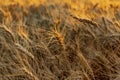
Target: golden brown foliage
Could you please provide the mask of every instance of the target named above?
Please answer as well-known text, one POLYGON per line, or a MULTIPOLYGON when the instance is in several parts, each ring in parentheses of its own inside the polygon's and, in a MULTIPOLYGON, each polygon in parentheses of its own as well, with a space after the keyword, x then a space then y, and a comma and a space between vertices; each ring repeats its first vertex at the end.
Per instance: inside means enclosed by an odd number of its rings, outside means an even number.
POLYGON ((120 80, 120 0, 90 0, 89 1, 85 0, 0 0, 0 80, 120 80))

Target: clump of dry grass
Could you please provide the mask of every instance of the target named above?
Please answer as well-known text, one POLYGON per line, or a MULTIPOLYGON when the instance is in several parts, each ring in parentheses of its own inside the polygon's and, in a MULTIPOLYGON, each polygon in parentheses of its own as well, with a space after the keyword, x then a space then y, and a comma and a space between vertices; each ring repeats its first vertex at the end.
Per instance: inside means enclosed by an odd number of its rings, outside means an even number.
POLYGON ((33 1, 33 3, 28 1, 29 5, 25 5, 27 1, 21 2, 15 0, 6 4, 1 3, 0 10, 0 19, 1 17, 0 24, 0 80, 119 80, 120 78, 120 60, 119 62, 120 56, 120 28, 119 21, 120 17, 119 2, 118 3, 107 0, 108 4, 97 3, 90 1, 86 2, 85 0, 81 1, 80 6, 78 4, 79 0, 73 1, 74 0, 68 1, 55 1, 46 3, 46 0, 40 3, 35 3, 38 1, 33 1), (81 11, 82 13, 78 12, 81 11))

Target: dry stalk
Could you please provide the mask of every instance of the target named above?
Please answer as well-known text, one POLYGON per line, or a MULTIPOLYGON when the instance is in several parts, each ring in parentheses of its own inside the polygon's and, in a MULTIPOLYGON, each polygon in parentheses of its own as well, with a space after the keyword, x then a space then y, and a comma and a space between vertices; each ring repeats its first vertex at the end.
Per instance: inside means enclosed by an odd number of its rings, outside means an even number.
POLYGON ((14 44, 16 48, 24 53, 30 57, 34 59, 34 58, 33 54, 20 45, 21 44, 16 43, 14 44))
POLYGON ((95 21, 92 21, 88 19, 77 18, 76 16, 72 15, 70 15, 71 17, 81 22, 85 23, 90 24, 96 27, 100 27, 99 26, 95 21))

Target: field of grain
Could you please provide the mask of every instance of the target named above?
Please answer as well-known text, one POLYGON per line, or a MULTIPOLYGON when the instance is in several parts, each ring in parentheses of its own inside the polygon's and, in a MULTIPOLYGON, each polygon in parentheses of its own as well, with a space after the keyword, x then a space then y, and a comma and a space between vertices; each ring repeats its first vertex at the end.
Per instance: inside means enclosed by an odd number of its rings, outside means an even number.
POLYGON ((0 0, 0 80, 120 80, 120 0, 0 0))

